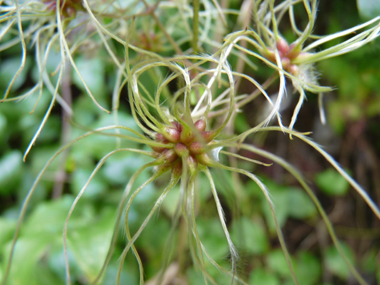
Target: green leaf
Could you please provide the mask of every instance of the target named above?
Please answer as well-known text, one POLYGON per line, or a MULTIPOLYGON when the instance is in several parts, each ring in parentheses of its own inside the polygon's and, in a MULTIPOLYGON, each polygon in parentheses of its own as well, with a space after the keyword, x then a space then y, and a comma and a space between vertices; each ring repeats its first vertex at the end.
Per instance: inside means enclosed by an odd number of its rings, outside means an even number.
POLYGON ((365 19, 371 19, 380 15, 380 2, 377 0, 357 0, 357 4, 359 12, 361 17, 365 19))
POLYGON ((22 232, 25 236, 29 237, 34 236, 52 236, 61 237, 63 230, 63 226, 67 216, 67 214, 73 202, 73 198, 69 196, 63 196, 61 199, 40 203, 36 209, 32 213, 28 219, 24 227, 22 232))
POLYGON ((22 174, 23 165, 22 164, 22 155, 20 151, 15 150, 8 153, 1 158, 0 163, 0 194, 4 195, 8 195, 13 191, 14 187, 18 185, 20 181, 22 174))
POLYGON ((61 284, 65 281, 63 280, 53 273, 47 265, 41 262, 36 268, 34 274, 36 277, 37 284, 42 285, 61 284))
MULTIPOLYGON (((79 57, 76 61, 77 66, 80 74, 95 98, 96 98, 98 101, 99 97, 104 97, 106 92, 105 76, 104 63, 101 59, 95 58, 91 58, 79 57)), ((84 85, 77 72, 72 68, 73 76, 73 81, 77 86, 79 88, 85 92, 84 85)))
POLYGON ((164 211, 171 217, 174 215, 177 204, 179 200, 179 187, 177 184, 177 186, 170 190, 166 196, 161 206, 161 210, 164 211))
POLYGON ((7 124, 7 120, 5 116, 0 112, 0 144, 1 144, 4 137, 5 136, 5 132, 7 124))
POLYGON ((318 259, 318 258, 308 252, 304 251, 303 252, 299 252, 296 264, 295 271, 299 284, 308 285, 316 284, 320 277, 322 272, 321 263, 318 259))
MULTIPOLYGON (((107 190, 107 185, 104 180, 100 177, 99 172, 92 178, 92 179, 90 183, 85 190, 82 197, 85 198, 85 197, 92 198, 96 197, 103 193, 107 190)), ((73 192, 77 195, 81 190, 88 180, 93 170, 94 169, 89 169, 77 168, 73 173, 71 177, 71 180, 72 184, 71 184, 73 192)))
POLYGON ((4 244, 5 244, 12 239, 16 226, 16 222, 13 220, 6 219, 4 218, 0 218, 0 230, 1 228, 0 235, 0 254, 2 253, 4 244))
POLYGON ((247 121, 246 116, 242 113, 237 113, 237 115, 234 122, 235 129, 238 133, 242 133, 249 129, 250 129, 250 127, 247 121))
MULTIPOLYGON (((169 235, 171 223, 167 220, 156 216, 151 219, 142 233, 136 241, 136 245, 138 249, 149 261, 145 269, 147 276, 152 276, 156 274, 161 269, 163 260, 165 255, 170 253, 164 250, 167 244, 167 240, 169 235)), ((137 230, 136 226, 135 229, 131 229, 132 236, 137 230)), ((140 227, 141 223, 137 226, 140 227)), ((146 216, 145 214, 144 220, 146 216)))
POLYGON ((73 231, 68 231, 68 245, 74 256, 76 261, 81 269, 89 280, 93 280, 96 276, 101 268, 107 253, 113 230, 115 217, 115 210, 111 208, 105 208, 98 219, 93 217, 89 222, 82 226, 77 228, 73 231))
POLYGON ((145 164, 145 160, 143 156, 138 154, 126 152, 119 152, 109 158, 106 162, 103 169, 102 168, 102 173, 107 180, 112 183, 117 184, 125 184, 129 179, 136 171, 138 169, 145 164))
POLYGON ((290 217, 298 219, 302 219, 309 218, 317 214, 317 210, 315 206, 307 194, 303 191, 297 188, 288 188, 287 192, 288 196, 288 213, 290 217))
MULTIPOLYGON (((59 138, 61 126, 61 121, 59 117, 55 115, 51 115, 44 125, 42 130, 38 138, 38 143, 50 143, 55 140, 58 140, 59 138)), ((29 115, 23 116, 20 120, 20 126, 21 130, 24 134, 23 141, 25 145, 29 144, 38 129, 40 125, 43 117, 36 114, 29 115)), ((38 106, 41 107, 41 105, 38 106)))
POLYGON ((207 251, 210 255, 213 258, 217 261, 223 258, 229 253, 228 244, 219 219, 215 217, 211 219, 203 219, 202 220, 200 216, 197 220, 197 225, 200 239, 205 247, 207 251))
POLYGON ((373 274, 376 270, 376 258, 378 254, 379 253, 378 248, 373 248, 369 250, 363 258, 363 260, 361 263, 361 268, 362 268, 367 272, 373 274))
MULTIPOLYGON (((133 264, 136 264, 134 263, 128 263, 128 266, 124 266, 123 271, 122 269, 120 280, 120 284, 137 285, 139 284, 138 279, 138 269, 134 268, 133 264)), ((119 262, 114 262, 112 265, 112 263, 108 266, 106 271, 104 275, 103 282, 100 284, 114 284, 117 277, 119 262)))
POLYGON ((199 270, 195 270, 195 268, 191 267, 186 271, 187 278, 189 282, 189 285, 195 285, 204 284, 204 279, 200 271, 199 270))
MULTIPOLYGON (((332 247, 327 248, 324 253, 324 260, 328 269, 334 274, 345 280, 349 279, 350 273, 349 269, 347 266, 343 258, 338 251, 335 246, 330 246, 332 247)), ((343 251, 347 257, 350 263, 353 264, 354 262, 354 255, 351 249, 347 244, 341 242, 341 246, 343 251)))
MULTIPOLYGON (((21 284, 40 285, 37 280, 37 277, 35 273, 38 265, 38 262, 44 253, 48 245, 46 242, 45 236, 42 235, 41 237, 36 236, 32 237, 27 236, 21 237, 17 240, 17 246, 15 251, 13 255, 12 265, 11 269, 7 284, 21 284)), ((6 256, 9 256, 10 247, 11 243, 8 243, 7 246, 6 256)))
MULTIPOLYGON (((268 254, 267 257, 267 263, 270 269, 279 274, 280 276, 285 277, 290 277, 291 275, 290 270, 286 261, 284 254, 281 249, 276 249, 268 254)), ((294 263, 292 260, 293 265, 294 267, 294 263)))
MULTIPOLYGON (((31 160, 31 168, 33 172, 34 175, 37 175, 45 165, 48 160, 56 153, 59 146, 52 144, 51 144, 41 147, 32 148, 32 149, 27 158, 27 160, 31 160)), ((61 157, 58 157, 51 163, 48 169, 48 170, 51 173, 55 171, 53 170, 57 170, 61 162, 59 158, 61 157)), ((50 179, 45 179, 49 182, 51 182, 51 177, 49 174, 45 173, 43 177, 49 178, 50 179)))
POLYGON ((256 254, 260 254, 264 253, 269 249, 269 245, 268 238, 266 234, 265 230, 262 225, 245 217, 243 217, 235 222, 232 227, 231 232, 231 237, 235 245, 240 249, 249 253, 256 254))
POLYGON ((269 285, 279 285, 281 284, 279 278, 275 275, 272 273, 261 268, 257 268, 253 270, 249 278, 249 284, 254 285, 258 285, 262 284, 269 285))
MULTIPOLYGON (((0 64, 0 89, 2 89, 5 91, 9 83, 20 67, 21 59, 20 57, 12 57, 2 61, 0 64)), ((16 78, 14 82, 11 90, 13 91, 20 87, 25 81, 31 62, 30 57, 26 57, 25 65, 24 68, 17 78, 16 78)))
POLYGON ((317 174, 315 178, 315 181, 318 187, 324 192, 329 195, 344 196, 342 195, 346 194, 349 189, 349 183, 335 170, 331 168, 328 169, 318 174, 317 174))
MULTIPOLYGON (((288 193, 284 190, 275 190, 272 188, 268 187, 270 195, 270 196, 274 205, 275 213, 279 226, 282 227, 285 223, 287 219, 288 215, 288 193)), ((273 219, 272 213, 270 208, 269 203, 265 198, 263 201, 262 199, 262 209, 266 218, 269 228, 271 233, 275 233, 275 225, 273 219)))

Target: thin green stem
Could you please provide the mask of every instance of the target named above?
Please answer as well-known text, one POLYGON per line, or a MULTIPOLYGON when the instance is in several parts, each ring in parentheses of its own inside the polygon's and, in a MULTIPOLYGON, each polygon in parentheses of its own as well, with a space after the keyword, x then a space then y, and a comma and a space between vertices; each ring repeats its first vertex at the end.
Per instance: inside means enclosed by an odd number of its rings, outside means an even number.
MULTIPOLYGON (((130 248, 132 248, 136 258, 137 258, 140 264, 141 260, 139 260, 138 253, 134 245, 134 243, 148 223, 155 212, 159 207, 161 205, 167 194, 177 183, 179 180, 180 176, 172 175, 171 179, 168 185, 160 196, 156 201, 155 204, 146 218, 143 223, 134 235, 135 236, 131 237, 128 222, 128 214, 132 203, 134 199, 141 190, 147 185, 156 179, 170 168, 162 168, 158 171, 138 188, 134 191, 129 200, 127 206, 125 214, 125 229, 127 235, 128 243, 124 249, 122 254, 120 258, 121 262, 118 271, 117 280, 117 284, 120 284, 121 271, 123 266, 124 260, 130 248)), ((142 268, 140 268, 140 284, 144 283, 143 279, 143 275, 142 268)))
POLYGON ((193 53, 195 53, 195 55, 198 51, 198 47, 199 29, 199 9, 200 3, 199 5, 199 0, 193 0, 193 37, 192 41, 193 53))

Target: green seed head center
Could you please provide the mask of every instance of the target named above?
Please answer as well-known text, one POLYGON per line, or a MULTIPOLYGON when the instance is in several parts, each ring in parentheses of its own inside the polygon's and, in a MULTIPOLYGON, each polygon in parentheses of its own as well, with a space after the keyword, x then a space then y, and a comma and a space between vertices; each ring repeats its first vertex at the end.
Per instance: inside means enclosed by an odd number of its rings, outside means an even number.
POLYGON ((168 144, 168 147, 160 147, 152 146, 152 148, 156 154, 160 159, 160 163, 174 166, 186 159, 190 172, 197 170, 198 163, 206 166, 204 157, 207 156, 207 144, 214 138, 214 132, 210 131, 205 131, 206 125, 205 120, 201 119, 190 126, 185 126, 178 122, 172 122, 172 125, 165 128, 162 133, 157 133, 155 139, 156 141, 164 144, 168 144))

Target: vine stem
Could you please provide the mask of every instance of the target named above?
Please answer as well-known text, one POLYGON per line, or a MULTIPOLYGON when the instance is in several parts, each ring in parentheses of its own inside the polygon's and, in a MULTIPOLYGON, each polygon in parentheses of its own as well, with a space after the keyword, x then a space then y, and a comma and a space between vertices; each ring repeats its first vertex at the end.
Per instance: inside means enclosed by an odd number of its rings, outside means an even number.
POLYGON ((199 24, 199 0, 193 0, 193 38, 192 40, 193 52, 195 55, 198 51, 198 40, 199 28, 198 30, 199 24))

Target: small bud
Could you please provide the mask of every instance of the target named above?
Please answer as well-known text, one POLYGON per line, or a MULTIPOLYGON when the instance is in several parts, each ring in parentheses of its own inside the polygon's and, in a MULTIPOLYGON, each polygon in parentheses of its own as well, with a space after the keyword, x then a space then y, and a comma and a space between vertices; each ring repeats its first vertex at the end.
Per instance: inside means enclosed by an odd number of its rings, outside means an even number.
POLYGON ((189 151, 186 145, 182 143, 178 143, 176 144, 174 149, 178 156, 183 157, 185 157, 189 155, 189 151))
POLYGON ((299 67, 297 65, 293 64, 292 64, 289 69, 289 73, 295 76, 297 76, 299 72, 299 67))
POLYGON ((200 142, 196 141, 195 141, 191 143, 189 147, 190 153, 194 155, 199 155, 203 153, 204 153, 204 148, 200 142))
POLYGON ((289 50, 289 46, 286 40, 282 38, 279 38, 276 43, 276 46, 280 54, 280 56, 282 56, 286 54, 289 50))
POLYGON ((276 62, 276 58, 275 54, 272 49, 269 49, 268 47, 268 52, 264 55, 268 60, 272 62, 276 62))
POLYGON ((156 133, 155 137, 156 141, 163 141, 165 139, 163 135, 160 133, 156 133))
POLYGON ((175 161, 178 157, 178 156, 174 150, 172 149, 166 149, 156 161, 157 164, 169 164, 175 161))
POLYGON ((200 132, 203 132, 206 128, 206 123, 204 119, 200 119, 196 121, 194 125, 196 129, 200 132))
POLYGON ((168 149, 169 148, 154 146, 150 146, 150 148, 154 151, 158 153, 161 153, 168 149))
POLYGON ((180 137, 181 133, 178 129, 169 127, 168 127, 164 129, 163 133, 162 133, 165 138, 169 141, 175 143, 180 141, 180 137))
POLYGON ((290 61, 287 57, 283 57, 285 58, 282 58, 281 63, 282 63, 282 67, 284 70, 288 70, 288 69, 290 66, 290 61))
MULTIPOLYGON (((161 142, 165 144, 170 142, 169 141, 165 139, 163 135, 159 133, 156 133, 155 138, 157 142, 161 142)), ((149 146, 156 152, 161 153, 166 150, 168 149, 164 147, 153 146, 149 146)))
POLYGON ((214 166, 215 162, 207 153, 202 153, 204 154, 199 155, 196 157, 198 162, 199 163, 205 166, 214 166))
POLYGON ((297 46, 297 43, 292 43, 289 48, 289 50, 286 55, 286 57, 290 59, 291 60, 292 60, 298 57, 298 56, 301 52, 302 50, 302 46, 300 45, 297 46))
POLYGON ((172 124, 177 130, 181 132, 182 130, 182 126, 179 122, 175 121, 174 121, 170 123, 172 123, 172 124))
POLYGON ((180 137, 180 141, 186 144, 188 144, 194 140, 194 136, 192 130, 185 127, 182 131, 180 137))
POLYGON ((206 143, 208 143, 213 140, 216 135, 214 131, 204 131, 202 132, 201 133, 201 134, 204 139, 206 143))

